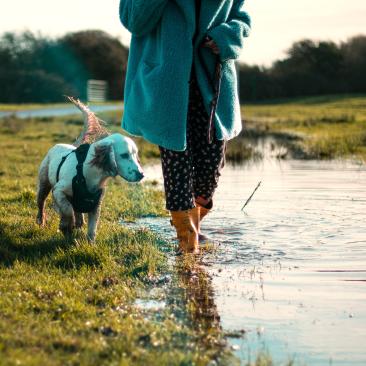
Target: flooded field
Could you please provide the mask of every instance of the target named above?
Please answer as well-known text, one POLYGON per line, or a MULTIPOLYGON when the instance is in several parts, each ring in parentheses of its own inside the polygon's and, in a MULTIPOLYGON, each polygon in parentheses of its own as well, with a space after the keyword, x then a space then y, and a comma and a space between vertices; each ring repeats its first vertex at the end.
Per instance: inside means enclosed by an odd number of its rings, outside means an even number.
MULTIPOLYGON (((215 210, 204 220, 203 231, 213 239, 216 248, 203 254, 197 276, 205 279, 196 283, 202 288, 193 290, 190 296, 197 296, 197 303, 205 309, 201 312, 208 322, 218 322, 227 335, 236 355, 243 360, 254 359, 259 350, 266 350, 279 365, 292 358, 297 364, 318 365, 366 365, 366 167, 344 162, 324 161, 306 161, 266 159, 259 163, 243 166, 226 166, 223 170, 219 187, 215 196, 215 210), (260 180, 261 186, 243 212, 241 208, 260 180)), ((136 223, 151 228, 170 240, 174 235, 167 218, 145 218, 136 223)), ((146 178, 162 180, 160 166, 146 168, 146 178)), ((196 282, 191 277, 192 285, 196 282)))
MULTIPOLYGON (((51 117, 67 116, 80 113, 76 110, 74 106, 70 105, 71 106, 59 107, 48 107, 36 109, 29 109, 14 111, 0 111, 0 118, 11 116, 22 119, 34 118, 51 117)), ((92 110, 97 113, 105 112, 110 111, 122 110, 124 106, 120 105, 91 105, 92 110)))

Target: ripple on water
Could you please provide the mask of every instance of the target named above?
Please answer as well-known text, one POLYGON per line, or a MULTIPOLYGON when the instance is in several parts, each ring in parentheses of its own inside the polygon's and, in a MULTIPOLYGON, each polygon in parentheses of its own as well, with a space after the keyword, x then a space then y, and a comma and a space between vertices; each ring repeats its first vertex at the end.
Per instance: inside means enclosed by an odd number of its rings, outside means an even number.
MULTIPOLYGON (((366 294, 365 290, 366 272, 366 167, 346 163, 307 161, 292 161, 282 162, 266 161, 262 164, 244 167, 227 165, 223 171, 215 198, 215 209, 204 221, 204 232, 215 240, 216 250, 205 253, 203 261, 207 264, 206 270, 213 278, 204 284, 212 288, 216 307, 221 319, 221 325, 227 333, 245 329, 245 339, 232 339, 237 356, 245 358, 265 345, 277 362, 284 362, 289 356, 296 355, 296 360, 312 365, 331 365, 366 365, 366 294), (262 184, 243 213, 240 209, 260 180, 262 184)), ((175 236, 167 218, 143 218, 137 223, 158 232, 169 240, 175 236)), ((160 166, 149 169, 155 179, 161 176, 160 166)))

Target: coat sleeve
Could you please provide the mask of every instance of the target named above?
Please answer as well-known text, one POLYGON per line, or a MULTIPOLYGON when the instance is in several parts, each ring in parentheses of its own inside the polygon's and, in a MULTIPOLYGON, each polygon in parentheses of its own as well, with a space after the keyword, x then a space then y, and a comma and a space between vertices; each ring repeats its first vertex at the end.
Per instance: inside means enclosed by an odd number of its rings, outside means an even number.
POLYGON ((120 0, 120 4, 119 9, 120 19, 122 23, 133 35, 140 36, 147 34, 153 30, 162 16, 164 9, 169 0, 120 0))
POLYGON ((244 0, 234 0, 234 1, 228 20, 208 30, 207 35, 211 37, 214 40, 218 47, 220 52, 219 56, 221 61, 238 58, 243 47, 245 37, 249 35, 251 24, 251 19, 245 10, 244 12, 244 0))

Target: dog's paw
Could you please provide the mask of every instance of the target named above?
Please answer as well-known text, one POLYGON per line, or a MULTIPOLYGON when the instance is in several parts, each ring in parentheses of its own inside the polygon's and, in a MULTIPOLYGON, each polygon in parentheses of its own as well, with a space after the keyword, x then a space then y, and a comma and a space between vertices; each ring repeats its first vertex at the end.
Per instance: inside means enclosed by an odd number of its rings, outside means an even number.
POLYGON ((87 240, 89 244, 95 244, 95 238, 93 238, 87 237, 87 240))
POLYGON ((46 223, 46 215, 38 214, 36 220, 36 222, 39 226, 44 227, 46 223))
POLYGON ((76 214, 75 221, 75 225, 76 229, 81 229, 85 222, 84 219, 83 214, 76 214))
POLYGON ((63 223, 60 223, 59 229, 66 238, 68 238, 72 237, 73 231, 75 227, 74 225, 67 224, 63 223))

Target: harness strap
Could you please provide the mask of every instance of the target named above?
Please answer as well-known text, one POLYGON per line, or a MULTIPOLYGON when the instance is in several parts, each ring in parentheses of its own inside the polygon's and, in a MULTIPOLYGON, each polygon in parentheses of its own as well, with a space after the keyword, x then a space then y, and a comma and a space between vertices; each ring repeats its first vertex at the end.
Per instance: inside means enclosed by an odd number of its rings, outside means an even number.
POLYGON ((83 165, 89 150, 90 146, 90 144, 86 143, 81 145, 75 150, 75 152, 77 160, 78 163, 76 167, 77 173, 76 177, 79 182, 85 181, 85 178, 83 174, 83 165))
POLYGON ((59 174, 62 166, 66 160, 69 155, 75 151, 75 150, 66 155, 62 157, 62 159, 57 169, 56 178, 56 182, 60 181, 59 180, 59 174))

